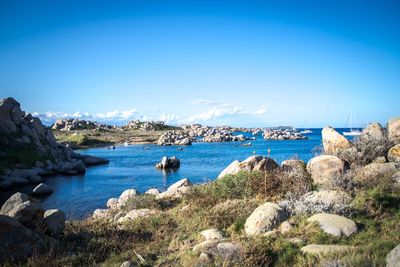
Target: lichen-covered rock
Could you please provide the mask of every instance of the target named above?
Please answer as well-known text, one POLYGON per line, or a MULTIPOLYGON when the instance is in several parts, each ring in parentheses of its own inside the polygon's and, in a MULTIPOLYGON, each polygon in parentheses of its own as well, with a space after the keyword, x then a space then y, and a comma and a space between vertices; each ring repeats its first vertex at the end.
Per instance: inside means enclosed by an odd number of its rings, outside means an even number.
POLYGON ((356 181, 360 183, 371 181, 386 177, 389 177, 396 173, 398 170, 396 163, 390 162, 392 163, 371 163, 357 170, 353 178, 356 181))
POLYGON ((361 133, 360 137, 358 138, 362 141, 379 141, 384 139, 385 138, 386 138, 384 129, 382 127, 380 124, 381 123, 370 123, 361 133))
POLYGON ((395 143, 395 144, 399 144, 400 142, 400 117, 396 117, 389 120, 389 121, 387 124, 387 128, 388 136, 389 140, 395 143))
POLYGON ((331 188, 337 178, 344 174, 345 168, 345 162, 339 158, 335 156, 331 155, 322 155, 313 158, 308 162, 307 167, 307 171, 309 172, 314 183, 322 188, 327 188, 327 189, 331 188))
POLYGON ((242 162, 236 161, 233 162, 219 174, 218 178, 221 178, 227 175, 232 175, 236 174, 241 171, 245 171, 249 172, 256 171, 265 172, 272 171, 280 167, 279 166, 273 159, 267 157, 259 156, 251 156, 242 162))
POLYGON ((288 216, 282 207, 274 203, 268 202, 255 209, 251 215, 247 219, 245 225, 245 229, 246 235, 250 236, 255 235, 262 234, 272 230, 285 220, 288 216))
POLYGON ((322 230, 327 233, 336 236, 343 236, 341 235, 349 236, 357 232, 358 230, 355 222, 345 217, 333 214, 324 213, 320 213, 314 215, 307 219, 308 222, 317 222, 322 230))
POLYGON ((388 153, 387 157, 390 162, 400 163, 400 144, 398 144, 394 146, 388 151, 388 153))
POLYGON ((329 126, 327 126, 323 128, 322 133, 322 139, 323 143, 324 151, 327 154, 335 154, 339 152, 347 149, 351 147, 351 143, 342 135, 339 133, 333 128, 329 126))

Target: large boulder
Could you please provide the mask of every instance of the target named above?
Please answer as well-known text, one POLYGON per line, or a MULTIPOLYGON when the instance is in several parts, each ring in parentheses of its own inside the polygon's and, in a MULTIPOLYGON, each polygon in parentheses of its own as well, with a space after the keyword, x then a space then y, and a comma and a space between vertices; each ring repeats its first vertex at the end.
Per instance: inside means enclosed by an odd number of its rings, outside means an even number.
POLYGON ((398 170, 397 164, 392 162, 390 163, 371 163, 361 168, 356 171, 354 177, 353 177, 356 182, 363 183, 368 181, 372 181, 377 180, 381 178, 389 177, 395 174, 398 170))
POLYGON ((7 200, 3 205, 0 211, 0 214, 5 215, 6 215, 14 208, 18 205, 29 200, 29 198, 26 194, 18 192, 17 192, 7 199, 7 200))
POLYGON ((344 136, 339 133, 333 128, 329 126, 327 126, 323 128, 322 133, 322 139, 323 143, 324 151, 327 154, 335 154, 339 152, 350 148, 351 144, 344 136))
POLYGON ((385 132, 383 128, 380 123, 370 123, 362 132, 359 138, 360 138, 361 141, 377 141, 381 140, 385 138, 385 132))
POLYGON ((400 163, 400 144, 398 144, 394 146, 388 151, 388 153, 387 157, 389 161, 397 163, 400 163))
POLYGON ((387 124, 387 128, 388 136, 389 140, 395 143, 396 144, 400 143, 400 117, 396 117, 389 120, 389 121, 387 124))
POLYGON ((184 178, 169 186, 167 190, 157 195, 158 200, 159 199, 166 198, 179 198, 188 193, 192 184, 187 178, 184 178))
POLYGON ((386 263, 387 263, 386 267, 399 267, 400 265, 400 244, 398 245, 390 251, 390 252, 386 257, 386 263))
POLYGON ((273 159, 267 157, 259 156, 251 156, 242 162, 236 161, 233 162, 219 174, 218 178, 222 178, 226 175, 233 175, 238 173, 241 171, 245 171, 250 172, 254 171, 265 172, 272 171, 280 167, 279 166, 273 159))
POLYGON ((335 156, 331 155, 323 155, 312 158, 307 165, 307 170, 310 174, 312 179, 315 184, 323 188, 330 188, 337 178, 343 174, 345 170, 345 162, 339 158, 335 156))
POLYGON ((323 213, 319 213, 314 215, 307 219, 308 222, 317 222, 322 230, 327 233, 336 236, 343 236, 341 235, 349 236, 357 232, 358 230, 355 222, 345 217, 333 214, 323 213))
POLYGON ((282 170, 286 171, 287 172, 293 172, 297 174, 302 174, 306 173, 306 165, 304 161, 302 160, 296 160, 292 159, 294 160, 286 160, 282 162, 281 166, 282 170))
POLYGON ((51 245, 51 240, 43 235, 35 232, 27 228, 16 220, 8 216, 0 215, 0 262, 4 262, 8 261, 13 262, 25 260, 29 257, 36 253, 43 251, 51 245))
POLYGON ((121 207, 125 205, 129 200, 130 199, 134 198, 138 194, 136 190, 134 189, 127 189, 122 193, 118 199, 118 202, 117 207, 121 207))
POLYGON ((262 234, 270 231, 277 227, 281 223, 287 218, 287 215, 283 208, 275 203, 267 202, 256 208, 253 212, 247 219, 245 223, 245 229, 246 235, 250 236, 262 234))
POLYGON ((58 238, 63 236, 63 232, 65 227, 65 222, 66 220, 64 212, 58 209, 50 209, 52 210, 47 210, 44 214, 44 219, 45 229, 46 233, 53 237, 58 238))

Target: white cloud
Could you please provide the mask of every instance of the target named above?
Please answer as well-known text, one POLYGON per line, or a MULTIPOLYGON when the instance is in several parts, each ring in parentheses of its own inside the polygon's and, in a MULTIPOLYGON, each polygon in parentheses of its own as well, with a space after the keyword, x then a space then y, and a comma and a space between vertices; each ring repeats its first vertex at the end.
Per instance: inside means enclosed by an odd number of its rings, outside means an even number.
POLYGON ((191 101, 191 103, 196 104, 204 105, 209 108, 203 112, 190 117, 185 121, 190 122, 204 122, 216 119, 229 117, 236 116, 241 116, 245 115, 249 116, 265 114, 267 111, 266 106, 261 106, 258 110, 254 111, 250 111, 246 110, 239 106, 227 104, 220 103, 215 101, 202 99, 196 99, 191 101))

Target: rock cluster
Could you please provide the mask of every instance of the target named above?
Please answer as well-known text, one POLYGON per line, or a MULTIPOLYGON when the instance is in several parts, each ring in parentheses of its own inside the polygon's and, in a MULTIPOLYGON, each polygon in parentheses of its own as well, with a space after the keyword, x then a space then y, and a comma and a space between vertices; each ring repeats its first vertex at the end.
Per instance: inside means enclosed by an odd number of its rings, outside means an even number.
POLYGON ((22 111, 19 103, 12 98, 8 98, 0 100, 0 159, 5 161, 7 166, 0 174, 0 188, 6 189, 16 185, 31 184, 38 184, 44 181, 45 177, 59 174, 74 175, 85 173, 85 167, 95 165, 108 163, 108 160, 90 156, 81 155, 76 153, 69 148, 61 144, 57 143, 52 132, 41 123, 40 119, 33 116, 22 111), (15 160, 15 155, 19 155, 15 160))
POLYGON ((0 211, 0 249, 2 253, 0 253, 0 261, 17 260, 23 260, 32 255, 33 253, 43 251, 55 245, 57 239, 62 238, 65 225, 65 216, 63 212, 57 209, 45 211, 35 202, 29 199, 27 195, 20 193, 15 193, 5 202, 0 211))
POLYGON ((132 120, 134 121, 129 121, 126 126, 122 127, 125 129, 132 130, 154 131, 158 131, 163 130, 168 126, 166 126, 164 121, 153 121, 143 122, 139 120, 132 120))
POLYGON ((291 129, 266 129, 263 133, 263 138, 266 140, 301 140, 308 139, 308 137, 295 130, 291 129))
POLYGON ((57 130, 63 131, 84 130, 104 130, 102 131, 110 130, 116 128, 116 126, 113 126, 96 122, 85 120, 74 119, 70 118, 72 119, 62 119, 58 120, 53 124, 52 129, 57 130))
POLYGON ((192 139, 186 132, 182 131, 177 131, 173 130, 175 131, 168 131, 161 135, 155 143, 158 145, 191 145, 192 143, 192 139))

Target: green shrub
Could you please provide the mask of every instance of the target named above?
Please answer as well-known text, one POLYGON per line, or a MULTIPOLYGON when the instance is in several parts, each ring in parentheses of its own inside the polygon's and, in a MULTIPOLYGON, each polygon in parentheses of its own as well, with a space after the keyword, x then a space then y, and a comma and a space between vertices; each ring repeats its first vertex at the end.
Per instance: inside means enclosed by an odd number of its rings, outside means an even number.
POLYGON ((88 137, 86 135, 82 134, 75 134, 67 137, 66 142, 67 142, 74 145, 78 146, 87 145, 88 143, 88 137))

